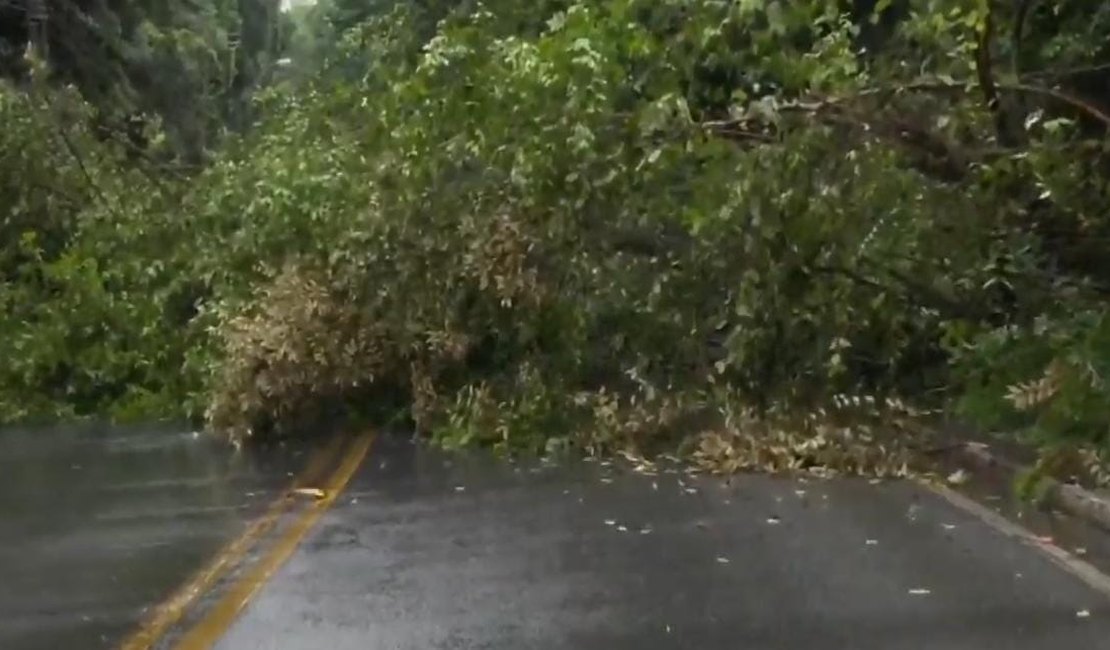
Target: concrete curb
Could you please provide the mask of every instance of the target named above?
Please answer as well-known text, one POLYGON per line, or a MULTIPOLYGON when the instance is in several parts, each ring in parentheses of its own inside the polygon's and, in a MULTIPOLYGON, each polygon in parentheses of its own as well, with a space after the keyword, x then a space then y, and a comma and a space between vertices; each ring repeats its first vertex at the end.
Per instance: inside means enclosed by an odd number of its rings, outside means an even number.
MULTIPOLYGON (((1110 498, 1101 495, 1076 485, 1062 483, 1054 479, 1046 478, 1045 500, 1048 506, 1084 520, 1105 530, 1110 532, 1110 498)), ((959 452, 962 458, 979 467, 993 467, 1000 468, 1016 477, 1028 469, 1012 461, 997 455, 984 443, 969 442, 959 446, 959 452)))

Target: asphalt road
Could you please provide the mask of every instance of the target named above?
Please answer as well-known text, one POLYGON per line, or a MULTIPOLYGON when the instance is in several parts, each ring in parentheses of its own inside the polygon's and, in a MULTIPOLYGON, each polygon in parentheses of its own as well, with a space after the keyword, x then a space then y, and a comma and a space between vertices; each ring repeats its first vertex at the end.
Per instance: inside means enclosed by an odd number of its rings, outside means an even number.
POLYGON ((289 483, 288 473, 302 465, 304 453, 287 449, 237 455, 225 445, 174 428, 130 428, 89 426, 76 428, 0 431, 0 650, 91 650, 114 647, 140 620, 245 525, 289 483))
POLYGON ((501 464, 481 455, 449 457, 393 439, 382 439, 341 498, 216 645, 222 650, 637 649, 935 649, 1110 649, 1110 601, 1033 547, 1006 535, 927 490, 906 481, 874 485, 862 480, 802 481, 756 476, 739 477, 729 484, 677 474, 642 476, 586 462, 551 468, 501 464))

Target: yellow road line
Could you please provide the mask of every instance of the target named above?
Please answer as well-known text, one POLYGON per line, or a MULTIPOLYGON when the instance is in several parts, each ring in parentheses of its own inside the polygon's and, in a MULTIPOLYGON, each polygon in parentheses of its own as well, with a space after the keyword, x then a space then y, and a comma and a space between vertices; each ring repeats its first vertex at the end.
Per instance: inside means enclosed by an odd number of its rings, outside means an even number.
MULTIPOLYGON (((136 631, 119 645, 119 650, 149 650, 175 624, 180 620, 196 599, 205 593, 220 579, 231 570, 254 544, 268 533, 291 503, 286 492, 269 504, 266 511, 256 519, 239 535, 228 543, 204 566, 148 615, 136 631)), ((333 466, 345 440, 340 436, 336 436, 324 447, 313 452, 308 463, 292 484, 292 488, 307 487, 321 480, 328 469, 333 466)))
POLYGON ((373 441, 373 434, 365 433, 357 438, 347 452, 342 462, 324 487, 324 497, 312 503, 284 533, 267 555, 260 560, 241 578, 228 591, 208 612, 205 617, 187 632, 175 646, 175 650, 209 650, 223 636, 249 602, 280 567, 289 559, 305 536, 334 502, 364 459, 373 441))

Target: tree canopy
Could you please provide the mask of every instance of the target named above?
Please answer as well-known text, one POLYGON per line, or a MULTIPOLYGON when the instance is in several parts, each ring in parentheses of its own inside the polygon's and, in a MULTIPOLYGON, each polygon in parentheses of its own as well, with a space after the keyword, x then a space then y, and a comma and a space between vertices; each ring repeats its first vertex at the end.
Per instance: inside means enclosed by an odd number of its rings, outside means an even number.
POLYGON ((222 129, 245 127, 250 119, 246 111, 252 91, 266 82, 280 50, 278 0, 231 0, 150 2, 133 0, 10 0, 0 6, 0 75, 20 84, 26 83, 32 70, 25 54, 30 47, 36 47, 52 84, 72 84, 95 111, 101 133, 118 135, 139 148, 150 145, 142 130, 153 120, 158 120, 174 154, 195 163, 215 144, 222 129))
POLYGON ((31 30, 6 32, 0 107, 10 128, 0 138, 0 166, 5 170, 0 342, 0 417, 193 415, 238 439, 287 434, 333 411, 367 417, 398 412, 442 444, 488 443, 506 450, 642 450, 689 437, 705 461, 728 466, 828 464, 850 471, 900 471, 902 443, 861 444, 872 432, 831 426, 835 413, 865 411, 889 424, 934 408, 1097 457, 1110 441, 1107 221, 1110 8, 1081 0, 765 0, 428 0, 421 2, 326 0, 282 14, 262 0, 221 3, 59 2, 50 2, 41 74, 23 53, 31 30), (144 137, 124 142, 98 137, 104 122, 137 115, 144 137), (188 175, 156 164, 169 158, 194 164, 188 175))

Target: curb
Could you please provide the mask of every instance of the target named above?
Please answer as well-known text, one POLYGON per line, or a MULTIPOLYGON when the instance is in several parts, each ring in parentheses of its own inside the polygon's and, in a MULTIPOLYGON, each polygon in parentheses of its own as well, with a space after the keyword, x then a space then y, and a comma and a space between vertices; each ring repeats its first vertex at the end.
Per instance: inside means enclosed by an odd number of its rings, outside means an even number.
MULTIPOLYGON (((1058 480, 1046 477, 1045 503, 1049 506, 1086 521, 1105 530, 1110 532, 1110 499, 1076 485, 1062 483, 1058 480)), ((1000 468, 1016 476, 1028 469, 1008 459, 996 455, 990 451, 989 446, 983 443, 969 442, 958 446, 959 453, 966 460, 980 467, 995 467, 1000 468)))

